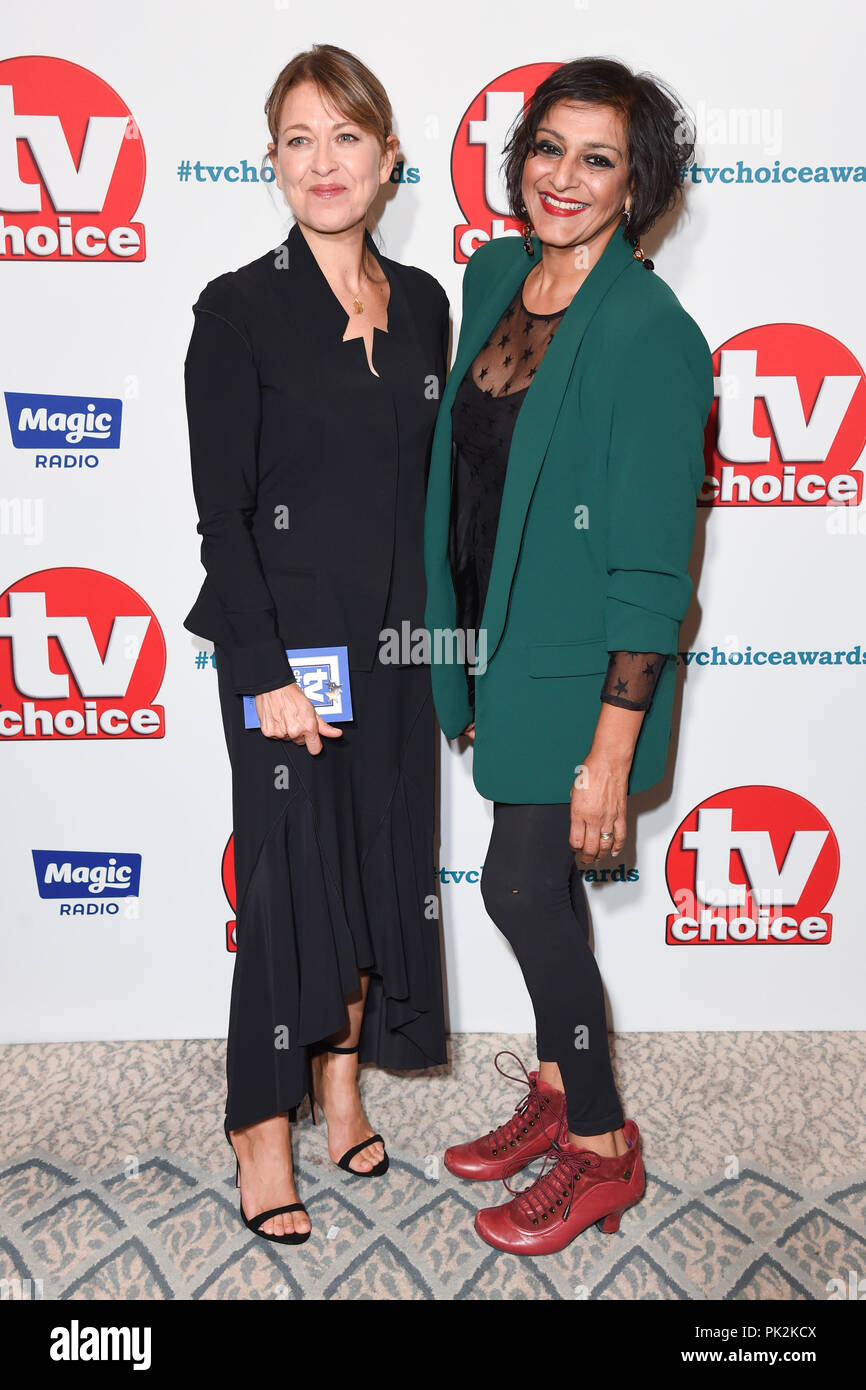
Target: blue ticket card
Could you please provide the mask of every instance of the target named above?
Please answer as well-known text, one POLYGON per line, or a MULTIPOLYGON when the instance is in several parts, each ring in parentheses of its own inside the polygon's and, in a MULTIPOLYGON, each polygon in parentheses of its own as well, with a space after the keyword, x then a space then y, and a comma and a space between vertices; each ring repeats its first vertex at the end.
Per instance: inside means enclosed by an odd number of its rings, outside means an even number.
MULTIPOLYGON (((326 722, 341 722, 353 719, 347 650, 346 646, 287 650, 287 656, 296 680, 301 690, 310 700, 319 716, 326 722)), ((244 720, 246 728, 260 728, 253 695, 244 695, 244 720)))

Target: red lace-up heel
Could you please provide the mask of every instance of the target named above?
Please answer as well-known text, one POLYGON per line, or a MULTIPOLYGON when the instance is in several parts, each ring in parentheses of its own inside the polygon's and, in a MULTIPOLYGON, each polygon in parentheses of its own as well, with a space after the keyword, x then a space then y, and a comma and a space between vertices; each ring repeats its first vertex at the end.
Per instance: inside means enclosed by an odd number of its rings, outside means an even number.
POLYGON ((553 1141, 567 1136, 565 1095, 540 1079, 537 1071, 527 1072, 522 1060, 510 1051, 500 1051, 494 1059, 497 1070, 508 1079, 520 1083, 521 1079, 503 1071, 499 1064, 499 1057, 512 1057, 519 1065, 529 1089, 509 1121, 477 1139, 448 1148, 444 1156, 445 1167, 454 1175, 465 1179, 490 1181, 518 1171, 535 1158, 547 1153, 553 1141))
POLYGON ((478 1210, 475 1220, 476 1231, 488 1244, 513 1254, 539 1255, 561 1251, 579 1234, 595 1222, 606 1235, 618 1231, 622 1213, 640 1199, 646 1189, 638 1126, 628 1119, 622 1129, 629 1148, 625 1153, 616 1157, 605 1157, 585 1148, 561 1140, 551 1146, 549 1159, 554 1165, 502 1206, 478 1210))

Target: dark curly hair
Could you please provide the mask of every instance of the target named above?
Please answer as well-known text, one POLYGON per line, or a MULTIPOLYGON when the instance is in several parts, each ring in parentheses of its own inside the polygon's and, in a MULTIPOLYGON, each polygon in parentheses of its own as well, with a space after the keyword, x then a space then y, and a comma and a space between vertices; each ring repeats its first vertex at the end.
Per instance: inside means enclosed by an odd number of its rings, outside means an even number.
POLYGON ((525 102, 521 115, 505 146, 503 168, 511 215, 524 222, 528 216, 521 192, 525 161, 534 152, 538 128, 551 106, 561 100, 609 106, 623 114, 627 130, 628 156, 632 193, 632 206, 626 234, 630 240, 643 235, 665 211, 673 206, 682 192, 682 171, 693 161, 696 134, 693 122, 675 92, 650 73, 633 73, 626 65, 614 59, 586 57, 562 65, 547 77, 525 102))

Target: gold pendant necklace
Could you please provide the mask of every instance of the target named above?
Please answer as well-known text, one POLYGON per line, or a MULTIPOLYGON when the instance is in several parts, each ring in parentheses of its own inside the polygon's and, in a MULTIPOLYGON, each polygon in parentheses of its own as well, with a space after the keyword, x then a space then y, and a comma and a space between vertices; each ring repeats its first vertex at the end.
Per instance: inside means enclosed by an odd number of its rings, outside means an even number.
MULTIPOLYGON (((358 296, 354 296, 352 304, 354 314, 360 314, 365 312, 365 304, 358 296)), ((366 250, 362 258, 363 262, 362 271, 362 278, 366 277, 366 250)))

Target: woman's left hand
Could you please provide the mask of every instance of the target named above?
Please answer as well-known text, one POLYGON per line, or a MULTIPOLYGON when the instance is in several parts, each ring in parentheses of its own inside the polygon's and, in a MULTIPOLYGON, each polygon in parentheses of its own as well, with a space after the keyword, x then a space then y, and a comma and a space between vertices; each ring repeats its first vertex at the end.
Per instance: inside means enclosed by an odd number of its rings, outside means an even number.
POLYGON ((580 864, 589 864, 608 854, 617 855, 623 847, 627 834, 626 806, 630 762, 615 761, 590 751, 582 764, 571 793, 571 825, 569 843, 574 850, 581 850, 580 864), (613 839, 601 840, 601 833, 613 831, 613 839))

